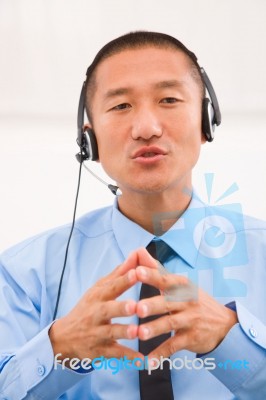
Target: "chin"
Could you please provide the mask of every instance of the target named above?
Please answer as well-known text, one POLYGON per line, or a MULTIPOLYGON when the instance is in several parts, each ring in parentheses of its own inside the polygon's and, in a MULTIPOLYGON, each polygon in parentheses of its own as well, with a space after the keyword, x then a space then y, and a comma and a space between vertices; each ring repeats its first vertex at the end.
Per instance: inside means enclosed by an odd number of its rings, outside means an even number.
POLYGON ((129 184, 121 185, 121 189, 123 185, 125 188, 125 190, 145 195, 154 195, 162 193, 168 189, 169 185, 165 182, 160 182, 157 180, 151 181, 151 180, 148 182, 142 181, 141 183, 139 182, 135 184, 129 184))

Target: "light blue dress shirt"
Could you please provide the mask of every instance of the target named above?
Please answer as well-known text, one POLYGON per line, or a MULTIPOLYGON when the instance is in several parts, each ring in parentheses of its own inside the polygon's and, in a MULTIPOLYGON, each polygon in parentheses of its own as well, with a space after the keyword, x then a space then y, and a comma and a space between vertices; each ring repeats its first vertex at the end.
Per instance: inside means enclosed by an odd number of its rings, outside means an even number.
MULTIPOLYGON (((252 218, 244 217, 237 211, 229 210, 225 207, 210 207, 193 198, 189 207, 172 228, 164 233, 164 223, 172 215, 162 214, 154 217, 155 230, 178 254, 164 266, 169 272, 185 275, 223 304, 228 304, 234 301, 239 321, 215 350, 202 356, 202 360, 213 356, 217 367, 213 370, 201 369, 173 369, 171 373, 175 399, 184 400, 204 399, 227 400, 231 399, 254 400, 266 400, 266 224, 252 218), (248 368, 232 368, 233 362, 248 361, 248 368)), ((49 340, 48 331, 51 325, 70 226, 68 225, 44 233, 15 246, 2 254, 0 261, 0 399, 71 399, 79 400, 114 399, 139 400, 139 390, 138 371, 125 369, 114 375, 110 369, 81 373, 54 365, 53 351, 49 340)), ((125 260, 131 251, 147 245, 153 239, 152 235, 120 213, 115 202, 114 207, 107 207, 90 213, 77 220, 71 241, 58 312, 59 318, 70 311, 87 289, 125 260)), ((121 295, 120 299, 139 298, 140 283, 121 295)), ((197 355, 185 350, 172 355, 172 359, 177 358, 193 360, 197 355)), ((120 340, 124 344, 137 350, 138 341, 120 340)), ((117 320, 123 323, 137 323, 136 316, 117 320)))

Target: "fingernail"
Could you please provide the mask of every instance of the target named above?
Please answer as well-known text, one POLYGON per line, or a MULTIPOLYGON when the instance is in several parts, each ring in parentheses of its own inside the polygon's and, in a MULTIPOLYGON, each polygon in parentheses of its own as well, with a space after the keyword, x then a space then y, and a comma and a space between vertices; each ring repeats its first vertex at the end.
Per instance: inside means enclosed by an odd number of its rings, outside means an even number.
POLYGON ((145 304, 143 304, 142 307, 142 314, 144 318, 148 313, 148 306, 145 304))
POLYGON ((129 339, 133 338, 132 330, 131 327, 128 327, 127 330, 127 338, 129 339))
POLYGON ((128 280, 131 281, 133 281, 134 280, 135 272, 134 270, 131 270, 129 271, 127 277, 128 275, 128 280))
POLYGON ((155 360, 154 359, 150 359, 152 360, 149 360, 149 364, 151 368, 154 368, 156 364, 155 360))
POLYGON ((135 364, 137 367, 141 367, 142 364, 140 360, 139 360, 135 362, 135 364))
POLYGON ((131 313, 131 307, 130 303, 126 303, 125 308, 126 314, 130 315, 131 313))
POLYGON ((149 334, 150 332, 148 328, 142 328, 143 335, 144 339, 145 339, 149 337, 149 334))
POLYGON ((141 267, 139 267, 139 272, 140 272, 142 276, 146 277, 148 274, 147 275, 147 270, 145 268, 141 267))

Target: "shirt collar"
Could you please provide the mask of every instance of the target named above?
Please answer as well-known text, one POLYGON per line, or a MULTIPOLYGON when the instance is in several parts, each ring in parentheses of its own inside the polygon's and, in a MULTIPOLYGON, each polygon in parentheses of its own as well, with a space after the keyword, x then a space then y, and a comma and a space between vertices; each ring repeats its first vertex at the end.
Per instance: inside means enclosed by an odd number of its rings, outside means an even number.
MULTIPOLYGON (((119 210, 117 200, 115 201, 112 216, 112 224, 115 237, 120 248, 125 258, 128 258, 129 253, 140 247, 147 247, 151 240, 155 238, 159 238, 163 240, 191 267, 195 268, 197 259, 198 251, 196 247, 191 245, 195 240, 195 234, 199 243, 202 235, 202 229, 199 224, 199 229, 195 230, 195 221, 199 221, 205 217, 206 211, 205 205, 193 194, 189 207, 186 210, 179 218, 177 222, 167 231, 160 236, 156 237, 122 214, 119 210)), ((165 213, 163 218, 166 218, 165 213)))
POLYGON ((112 225, 114 234, 118 244, 125 258, 127 258, 130 253, 140 247, 147 247, 148 243, 155 237, 153 235, 128 218, 119 211, 117 199, 115 199, 112 216, 112 225))

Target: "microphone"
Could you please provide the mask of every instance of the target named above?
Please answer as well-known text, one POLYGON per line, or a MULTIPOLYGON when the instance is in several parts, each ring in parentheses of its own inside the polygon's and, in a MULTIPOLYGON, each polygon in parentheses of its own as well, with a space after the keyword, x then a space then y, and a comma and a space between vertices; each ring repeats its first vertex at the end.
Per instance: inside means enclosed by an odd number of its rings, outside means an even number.
POLYGON ((122 193, 121 189, 117 186, 110 184, 109 184, 102 179, 98 176, 90 169, 85 165, 84 160, 82 164, 85 169, 98 180, 109 188, 109 189, 115 196, 119 196, 123 194, 122 193))

